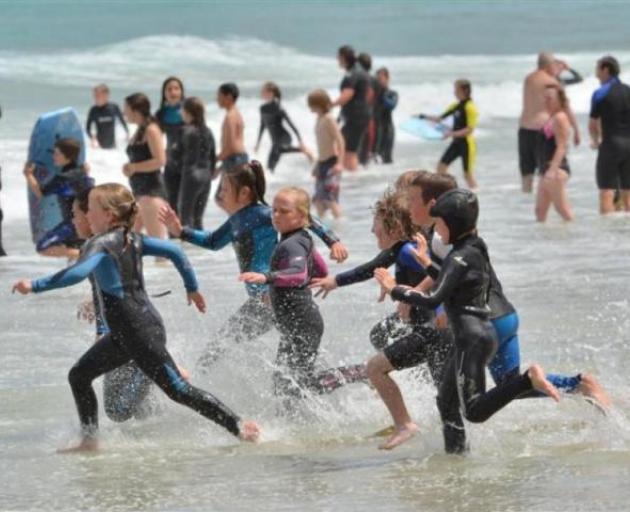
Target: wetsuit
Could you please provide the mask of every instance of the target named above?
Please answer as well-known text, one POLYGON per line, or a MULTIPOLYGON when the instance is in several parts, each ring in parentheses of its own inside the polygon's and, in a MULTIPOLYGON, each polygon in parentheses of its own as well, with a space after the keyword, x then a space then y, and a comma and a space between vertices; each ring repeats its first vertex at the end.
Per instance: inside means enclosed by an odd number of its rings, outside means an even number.
POLYGON ((619 188, 623 190, 630 190, 630 87, 620 81, 617 77, 613 77, 594 92, 591 103, 590 119, 601 120, 602 135, 597 158, 596 171, 597 185, 600 190, 615 190, 619 188))
MULTIPOLYGON (((474 172, 476 152, 476 142, 472 132, 464 137, 454 137, 451 143, 445 151, 440 160, 442 164, 449 165, 458 158, 462 158, 463 169, 466 174, 474 172)), ((478 113, 474 104, 471 99, 467 99, 452 104, 445 112, 440 115, 440 119, 444 119, 453 115, 454 120, 452 131, 457 131, 466 128, 475 128, 477 124, 478 113)))
POLYGON ((273 172, 280 158, 283 153, 302 152, 301 148, 292 146, 291 136, 284 126, 285 120, 294 133, 300 144, 302 143, 301 135, 296 127, 280 104, 279 100, 273 100, 263 104, 260 108, 260 112, 261 120, 257 142, 259 145, 265 129, 269 131, 272 144, 268 159, 267 168, 273 172))
MULTIPOLYGON (((135 197, 138 198, 143 196, 158 197, 165 198, 165 189, 160 169, 150 172, 138 172, 133 174, 129 179, 130 187, 135 197)), ((153 158, 148 142, 137 142, 133 141, 127 146, 126 151, 131 163, 136 163, 146 161, 153 158)))
POLYGON ((354 94, 351 100, 341 107, 341 116, 343 120, 343 125, 341 130, 344 137, 346 151, 356 153, 367 129, 370 117, 370 111, 367 102, 367 93, 369 85, 369 75, 358 65, 347 71, 340 85, 340 90, 349 89, 353 90, 354 94))
POLYGON ((467 235, 455 242, 452 250, 445 259, 432 291, 427 294, 400 287, 393 288, 392 299, 433 308, 443 303, 445 307, 455 338, 455 350, 447 365, 438 396, 438 406, 443 422, 454 429, 463 428, 460 412, 471 422, 483 422, 518 396, 533 391, 533 386, 527 374, 519 375, 486 392, 485 367, 497 351, 498 341, 495 330, 489 320, 490 312, 488 305, 490 286, 490 271, 485 242, 475 235, 467 235))
MULTIPOLYGON (((220 250, 231 243, 235 250, 240 272, 253 272, 264 273, 268 272, 271 258, 278 241, 278 234, 272 224, 272 214, 270 206, 259 203, 254 203, 241 209, 229 217, 227 221, 214 231, 205 231, 183 228, 181 235, 182 240, 210 250, 220 250)), ((207 346, 199 362, 202 367, 208 367, 216 361, 224 351, 225 339, 239 343, 256 339, 273 328, 273 315, 267 298, 268 292, 268 285, 246 284, 246 288, 249 298, 225 323, 207 346)), ((309 228, 330 247, 339 241, 338 237, 315 219, 309 228)))
POLYGON ((395 130, 392 118, 392 112, 396 107, 398 100, 398 96, 397 92, 390 89, 381 87, 379 94, 376 100, 374 115, 376 126, 376 146, 375 151, 382 163, 390 164, 394 162, 392 157, 395 135, 395 130))
POLYGON ((96 342, 70 370, 69 379, 77 407, 84 435, 93 436, 98 428, 98 409, 96 396, 92 387, 92 381, 101 375, 117 368, 132 360, 173 400, 194 410, 222 426, 235 435, 239 435, 238 416, 212 395, 191 385, 183 379, 165 346, 166 336, 161 317, 151 303, 145 291, 142 270, 142 257, 148 255, 168 258, 173 262, 183 279, 188 292, 195 292, 198 287, 195 274, 183 252, 172 243, 136 234, 126 235, 126 229, 117 228, 88 240, 82 256, 74 265, 58 273, 32 282, 34 293, 74 285, 93 273, 101 293, 103 308, 107 324, 111 332, 109 336, 96 342))
POLYGON ((375 112, 376 102, 382 88, 377 78, 366 71, 368 79, 368 86, 366 94, 366 100, 368 107, 368 113, 369 119, 366 131, 361 141, 359 151, 359 162, 363 165, 367 165, 373 157, 376 143, 376 129, 375 112))
POLYGON ((202 219, 210 191, 212 175, 216 162, 216 154, 214 138, 210 129, 205 126, 200 127, 192 125, 185 125, 182 131, 180 141, 173 151, 173 158, 181 164, 181 178, 177 206, 177 210, 183 226, 189 226, 195 229, 202 229, 202 219))
POLYGON ((177 157, 176 149, 181 142, 182 131, 184 124, 181 114, 181 104, 173 105, 163 103, 155 115, 162 130, 166 135, 166 164, 164 170, 164 186, 166 193, 166 198, 172 208, 179 214, 178 207, 178 200, 180 191, 182 175, 181 162, 177 157))
POLYGON ((115 130, 116 118, 120 122, 128 136, 129 130, 122 114, 117 104, 109 102, 101 106, 93 105, 88 114, 86 125, 86 132, 91 139, 93 136, 92 126, 96 124, 96 137, 100 147, 104 149, 111 149, 116 147, 115 130))
MULTIPOLYGON (((550 118, 543 126, 540 133, 540 142, 538 146, 539 151, 538 156, 538 168, 541 174, 545 174, 548 169, 556 151, 557 147, 555 135, 553 131, 553 118, 550 118)), ((565 153, 562 159, 559 168, 570 174, 570 169, 567 158, 565 153)))
POLYGON ((45 196, 53 194, 57 195, 61 211, 62 220, 59 224, 43 235, 36 245, 36 251, 41 252, 55 245, 62 245, 75 248, 81 247, 83 241, 78 238, 72 220, 73 216, 72 205, 76 196, 93 186, 94 180, 86 174, 82 168, 73 164, 67 164, 61 171, 45 184, 40 186, 41 193, 45 196))

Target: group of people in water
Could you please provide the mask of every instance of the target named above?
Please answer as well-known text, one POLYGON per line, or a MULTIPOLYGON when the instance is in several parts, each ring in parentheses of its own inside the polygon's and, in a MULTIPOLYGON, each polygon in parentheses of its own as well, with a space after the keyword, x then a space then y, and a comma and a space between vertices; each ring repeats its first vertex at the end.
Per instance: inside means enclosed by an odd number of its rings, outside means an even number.
MULTIPOLYGON (((521 371, 517 312, 506 296, 491 262, 490 251, 476 229, 479 209, 472 172, 475 152, 473 132, 477 117, 468 80, 455 82, 456 103, 434 121, 453 115, 455 123, 447 135, 453 138, 436 172, 409 170, 374 205, 373 229, 379 251, 373 260, 331 277, 311 234, 328 246, 331 259, 344 262, 349 252, 337 235, 311 214, 311 202, 321 217, 329 208, 337 216, 338 177, 342 169, 355 169, 371 123, 362 105, 351 103, 368 95, 351 47, 339 48, 339 63, 346 71, 339 98, 334 102, 323 89, 308 94, 308 105, 316 115, 317 157, 312 156, 280 103, 281 91, 273 82, 264 83, 258 144, 266 129, 273 142, 267 165, 272 171, 283 153, 300 152, 315 160, 316 193, 293 187, 281 188, 268 206, 264 165, 249 158, 243 142, 243 120, 236 106, 240 91, 233 82, 220 85, 216 102, 226 110, 218 152, 204 117, 204 104, 199 98, 185 97, 183 83, 173 76, 164 81, 160 109, 153 115, 148 97, 140 92, 126 97, 122 113, 109 99, 107 87, 98 85, 86 128, 95 146, 115 146, 115 118, 138 125, 127 147, 130 162, 122 168, 130 187, 112 183, 94 184, 78 160, 80 144, 68 138, 56 141, 53 157, 62 170, 51 183, 38 184, 28 163, 23 173, 35 195, 58 194, 64 210, 64 224, 37 246, 40 253, 77 259, 71 266, 53 275, 15 282, 13 292, 41 293, 90 280, 94 296, 86 315, 96 318, 97 340, 70 370, 69 379, 82 426, 82 441, 69 451, 98 449, 98 407, 92 381, 106 374, 106 413, 117 422, 146 414, 146 398, 153 383, 175 401, 207 417, 244 441, 257 441, 261 426, 240 416, 212 394, 191 384, 188 372, 177 365, 167 350, 165 328, 144 287, 142 258, 147 255, 170 260, 181 275, 189 303, 205 314, 206 306, 196 274, 182 249, 169 236, 213 251, 233 246, 247 295, 245 302, 215 333, 199 358, 199 369, 208 372, 231 343, 252 343, 275 327, 280 335, 272 382, 283 414, 295 415, 306 395, 329 393, 348 383, 369 383, 375 388, 391 414, 394 426, 381 448, 391 450, 418 433, 391 372, 426 364, 435 387, 447 453, 465 453, 468 449, 464 421, 483 422, 515 399, 548 396, 559 401, 561 392, 581 394, 604 411, 612 402, 594 376, 546 374, 536 363, 521 371), (324 297, 335 289, 371 279, 398 304, 396 310, 372 328, 369 338, 377 353, 367 361, 325 369, 317 359, 325 324, 311 290, 324 297), (215 230, 203 230, 202 218, 213 177, 220 179, 214 199, 229 218, 215 230), (459 188, 446 168, 457 158, 463 158, 468 189, 459 188), (331 114, 333 106, 342 106, 342 129, 331 114), (489 370, 496 387, 486 390, 485 369, 489 370), (283 123, 287 123, 297 137, 296 145, 283 123)), ((566 139, 574 122, 562 86, 543 82, 566 67, 547 54, 539 55, 539 71, 527 78, 525 107, 519 139, 522 171, 529 165, 542 166, 537 211, 542 218, 553 203, 568 221, 570 210, 558 185, 564 183, 566 139), (547 117, 538 110, 534 116, 542 128, 533 139, 532 116, 545 97, 547 117), (539 160, 541 143, 548 160, 539 160)), ((621 107, 630 107, 630 88, 618 81, 619 66, 610 56, 596 64, 603 85, 593 98, 591 134, 599 142, 598 119, 602 128, 598 173, 603 183, 614 174, 629 210, 621 139, 630 120, 621 116, 621 107)))

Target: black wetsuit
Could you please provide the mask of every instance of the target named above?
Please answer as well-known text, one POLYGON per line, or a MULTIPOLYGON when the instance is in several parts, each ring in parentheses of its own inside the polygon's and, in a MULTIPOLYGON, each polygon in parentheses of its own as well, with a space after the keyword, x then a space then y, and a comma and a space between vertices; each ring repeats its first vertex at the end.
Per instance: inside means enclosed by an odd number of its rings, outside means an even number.
POLYGON ((91 107, 87 118, 86 127, 86 131, 89 137, 93 137, 92 125, 96 123, 96 138, 101 148, 106 149, 111 149, 116 147, 115 130, 116 119, 119 120, 127 134, 129 133, 128 127, 120 110, 117 104, 109 102, 102 106, 95 105, 91 107))
POLYGON ((375 103, 374 115, 376 126, 376 146, 375 151, 382 163, 393 163, 392 155, 395 137, 395 130, 392 118, 392 113, 396 106, 398 101, 398 96, 397 92, 390 89, 381 87, 375 103))
POLYGON ((134 234, 127 236, 124 228, 117 228, 88 240, 81 258, 72 266, 52 276, 33 281, 33 292, 40 292, 76 284, 93 273, 100 289, 104 313, 111 332, 110 336, 95 343, 70 370, 69 379, 76 403, 84 435, 89 436, 94 435, 98 426, 98 406, 92 383, 96 378, 132 360, 173 400, 192 409, 222 426, 234 435, 239 435, 238 416, 211 394, 195 387, 184 380, 165 346, 166 336, 161 317, 151 303, 145 291, 142 270, 142 257, 148 255, 170 258, 183 278, 188 292, 196 291, 198 286, 194 272, 181 249, 169 242, 134 234))
POLYGON ((369 76, 359 65, 347 71, 340 85, 340 90, 349 89, 353 90, 354 94, 351 100, 341 107, 341 116, 343 120, 342 133, 344 137, 346 147, 344 148, 349 152, 357 152, 368 127, 370 116, 370 110, 367 101, 367 95, 369 84, 369 76))
POLYGON ((619 188, 623 190, 630 190, 630 87, 614 76, 593 93, 590 114, 591 119, 601 120, 602 135, 597 157, 596 174, 598 188, 602 190, 615 190, 619 188))
MULTIPOLYGON (((447 365, 438 396, 438 406, 444 424, 455 430, 464 428, 459 408, 470 422, 483 422, 520 395, 531 392, 533 388, 527 373, 508 380, 489 391, 485 387, 485 368, 497 350, 498 341, 496 332, 490 320, 490 310, 488 306, 491 278, 487 249, 483 240, 475 235, 469 235, 457 241, 444 261, 432 291, 426 294, 399 287, 393 289, 392 298, 408 303, 433 307, 444 304, 455 339, 455 350, 447 365)), ((463 448, 463 439, 453 441, 463 448)))
POLYGON ((368 85, 366 93, 366 102, 368 106, 368 115, 369 119, 366 131, 361 141, 359 151, 359 161, 363 166, 367 165, 374 156, 376 141, 376 124, 375 120, 376 102, 382 88, 377 78, 366 71, 368 78, 368 85))
POLYGON ((160 108, 155 115, 162 130, 166 135, 166 164, 164 168, 164 186, 166 193, 166 197, 171 207, 177 212, 179 195, 180 191, 182 175, 182 163, 177 157, 177 153, 176 149, 180 143, 184 124, 181 114, 181 104, 171 105, 165 103, 160 108))
POLYGON ((181 164, 181 177, 177 207, 181 222, 183 226, 195 229, 203 229, 202 219, 210 192, 212 175, 216 162, 216 153, 214 137, 210 129, 205 126, 200 127, 192 125, 185 125, 182 131, 180 141, 173 151, 173 158, 181 164))
MULTIPOLYGON (((155 171, 134 173, 129 179, 131 189, 136 199, 143 196, 160 197, 165 198, 165 190, 161 172, 158 168, 155 171)), ((137 163, 149 160, 153 158, 148 142, 138 142, 132 141, 126 148, 127 154, 131 163, 137 163)))
POLYGON ((265 129, 268 129, 272 144, 268 159, 267 167, 271 172, 275 169, 280 158, 283 153, 302 152, 299 147, 292 146, 292 141, 291 136, 284 126, 285 120, 294 133, 300 144, 302 142, 300 133, 285 111, 280 105, 279 100, 273 100, 262 105, 260 109, 261 122, 257 142, 259 144, 265 129))

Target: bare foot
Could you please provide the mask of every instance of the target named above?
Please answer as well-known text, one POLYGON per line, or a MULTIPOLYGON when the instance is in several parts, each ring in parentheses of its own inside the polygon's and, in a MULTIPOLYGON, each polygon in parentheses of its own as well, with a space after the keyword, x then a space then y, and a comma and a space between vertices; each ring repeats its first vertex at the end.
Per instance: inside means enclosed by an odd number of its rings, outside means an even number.
POLYGON ((260 428, 256 422, 252 421, 245 421, 241 423, 240 428, 239 439, 243 441, 250 442, 255 442, 258 440, 260 433, 260 428))
POLYGON ((419 431, 419 427, 415 423, 411 422, 401 427, 396 429, 395 433, 384 443, 379 446, 379 449, 384 450, 391 450, 404 443, 411 439, 419 431))
POLYGON ((63 454, 71 453, 90 452, 96 452, 100 450, 100 446, 97 439, 93 438, 83 438, 79 444, 65 448, 59 448, 56 453, 63 454))
POLYGON ((560 394, 556 387, 551 384, 547 379, 543 369, 539 365, 535 364, 529 367, 528 371, 528 375, 534 388, 539 391, 546 394, 558 402, 560 401, 560 394))
POLYGON ((583 396, 590 398, 599 406, 605 410, 611 407, 612 401, 601 385, 595 378, 595 377, 589 374, 581 374, 581 378, 580 383, 577 389, 583 396))

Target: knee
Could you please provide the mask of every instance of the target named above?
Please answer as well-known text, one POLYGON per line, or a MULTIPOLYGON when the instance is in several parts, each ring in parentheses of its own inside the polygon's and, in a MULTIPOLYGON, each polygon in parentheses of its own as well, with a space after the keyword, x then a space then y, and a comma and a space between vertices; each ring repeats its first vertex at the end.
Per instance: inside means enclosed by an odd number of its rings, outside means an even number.
POLYGON ((90 383, 90 381, 85 375, 81 368, 75 364, 70 370, 68 374, 68 379, 69 383, 72 388, 90 383))
POLYGON ((378 354, 370 359, 367 364, 366 369, 366 373, 371 382, 377 380, 391 371, 391 366, 383 354, 378 354))

